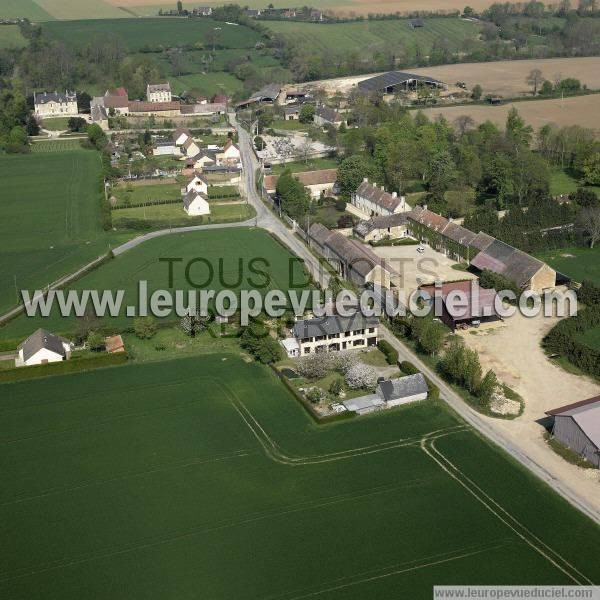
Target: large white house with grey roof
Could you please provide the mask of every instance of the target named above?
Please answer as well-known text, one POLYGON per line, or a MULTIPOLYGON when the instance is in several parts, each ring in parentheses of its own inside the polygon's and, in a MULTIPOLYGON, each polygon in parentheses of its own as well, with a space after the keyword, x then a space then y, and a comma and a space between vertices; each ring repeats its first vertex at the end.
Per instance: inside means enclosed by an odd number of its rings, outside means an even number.
POLYGON ((16 367, 38 365, 68 360, 71 355, 72 345, 69 341, 46 330, 40 328, 31 335, 22 343, 17 348, 18 353, 15 362, 16 367))
POLYGON ((78 112, 77 99, 76 92, 66 90, 65 93, 53 92, 43 92, 34 94, 34 109, 35 115, 41 118, 48 117, 64 117, 77 116, 78 112))
POLYGON ((406 203, 404 196, 398 196, 396 192, 390 193, 383 188, 369 182, 368 178, 365 178, 361 184, 352 195, 351 200, 351 204, 358 212, 358 216, 364 219, 368 219, 374 216, 388 216, 412 210, 406 203))

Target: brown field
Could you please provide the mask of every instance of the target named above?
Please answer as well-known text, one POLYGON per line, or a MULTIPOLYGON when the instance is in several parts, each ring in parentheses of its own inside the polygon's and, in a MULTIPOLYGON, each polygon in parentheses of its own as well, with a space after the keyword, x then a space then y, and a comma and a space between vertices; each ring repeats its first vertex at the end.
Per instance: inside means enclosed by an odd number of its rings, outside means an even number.
MULTIPOLYGON (((341 16, 349 16, 353 14, 409 12, 411 11, 462 10, 466 4, 464 0, 325 0, 321 0, 316 6, 325 11, 331 11, 341 16)), ((163 8, 173 8, 176 3, 163 0, 105 0, 110 4, 119 7, 129 8, 147 14, 154 9, 163 8)), ((471 0, 467 4, 477 10, 481 10, 491 5, 494 0, 471 0)), ((267 3, 262 0, 246 0, 240 4, 255 8, 263 8, 267 3)), ((279 0, 275 5, 282 8, 299 6, 298 0, 279 0)), ((224 4, 223 0, 204 0, 203 5, 212 6, 224 4)), ((199 4, 195 1, 183 1, 184 8, 191 8, 199 4)))
MULTIPOLYGON (((482 86, 484 93, 511 98, 529 94, 531 90, 524 80, 533 68, 539 68, 546 79, 554 81, 558 75, 562 78, 572 77, 577 78, 591 89, 600 89, 600 57, 585 57, 583 58, 562 58, 504 61, 481 63, 465 63, 414 69, 408 69, 413 73, 426 75, 437 78, 451 85, 459 81, 465 82, 469 89, 478 84, 482 86)), ((338 90, 346 93, 359 82, 375 74, 364 75, 312 82, 310 86, 321 87, 332 93, 338 90)))
POLYGON ((478 123, 489 120, 504 128, 509 110, 514 106, 526 122, 531 125, 537 130, 547 124, 555 124, 559 126, 576 125, 594 129, 600 132, 600 93, 586 96, 573 97, 562 100, 558 99, 527 101, 511 103, 498 106, 481 105, 434 108, 422 110, 431 120, 442 114, 449 122, 453 122, 458 116, 469 115, 478 123))

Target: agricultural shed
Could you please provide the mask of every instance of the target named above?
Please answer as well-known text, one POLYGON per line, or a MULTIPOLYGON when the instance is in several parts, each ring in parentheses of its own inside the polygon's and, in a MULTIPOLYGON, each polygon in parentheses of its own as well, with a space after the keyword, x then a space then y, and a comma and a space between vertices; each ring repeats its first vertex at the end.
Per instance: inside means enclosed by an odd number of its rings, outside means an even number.
POLYGON ((410 90, 415 88, 420 83, 434 87, 444 88, 444 83, 441 81, 432 77, 420 75, 399 71, 391 71, 365 80, 358 83, 359 90, 366 92, 379 92, 391 94, 403 90, 410 90))

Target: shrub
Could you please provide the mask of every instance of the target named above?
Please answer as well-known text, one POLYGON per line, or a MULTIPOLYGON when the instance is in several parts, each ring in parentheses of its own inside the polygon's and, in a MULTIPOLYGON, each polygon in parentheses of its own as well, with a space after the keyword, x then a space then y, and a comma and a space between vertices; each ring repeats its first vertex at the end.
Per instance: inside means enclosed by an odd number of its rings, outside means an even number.
POLYGON ((134 324, 133 326, 135 335, 140 339, 150 339, 156 334, 157 327, 152 317, 139 317, 134 320, 134 324))
POLYGON ((412 363, 408 361, 402 361, 399 366, 400 366, 401 371, 407 375, 411 375, 420 372, 418 368, 412 363))
POLYGON ((94 352, 99 352, 105 350, 105 341, 103 336, 97 332, 93 331, 88 334, 86 342, 89 349, 94 352))
POLYGON ((332 381, 329 388, 329 392, 334 396, 339 397, 341 393, 343 390, 343 383, 344 383, 342 378, 338 377, 332 381))
POLYGON ((342 352, 337 352, 331 355, 330 362, 331 360, 330 367, 344 375, 354 366, 359 363, 358 357, 356 352, 348 351, 340 351, 342 352))
POLYGON ((317 404, 322 401, 326 397, 322 389, 318 387, 313 387, 306 392, 306 398, 313 404, 317 404))
POLYGON ((261 323, 253 323, 251 326, 245 327, 242 333, 240 343, 241 347, 248 351, 255 359, 264 364, 271 364, 281 359, 282 355, 282 349, 278 342, 271 336, 269 330, 261 323))
POLYGON ((328 370, 330 363, 329 355, 325 354, 311 354, 300 358, 297 362, 297 368, 299 373, 303 376, 310 379, 320 379, 325 376, 328 370))
POLYGON ((385 340, 380 340, 378 343, 378 347, 381 352, 385 355, 386 361, 389 365, 396 365, 398 358, 398 353, 394 347, 390 343, 385 340))
POLYGON ((375 389, 377 381, 377 375, 375 369, 367 365, 361 364, 357 364, 349 369, 345 378, 347 385, 352 389, 364 389, 372 391, 375 389))

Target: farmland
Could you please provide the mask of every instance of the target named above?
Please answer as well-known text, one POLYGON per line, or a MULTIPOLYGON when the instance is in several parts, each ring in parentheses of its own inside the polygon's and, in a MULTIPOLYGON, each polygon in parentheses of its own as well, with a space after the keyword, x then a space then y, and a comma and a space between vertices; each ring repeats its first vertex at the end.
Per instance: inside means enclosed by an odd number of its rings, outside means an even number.
POLYGON ((108 250, 108 237, 101 228, 99 210, 99 187, 100 159, 97 152, 81 150, 45 153, 33 156, 5 155, 0 157, 0 204, 3 213, 0 222, 0 237, 3 245, 0 266, 0 311, 4 311, 16 303, 15 283, 21 289, 43 286, 72 271, 108 250))
POLYGON ((431 586, 439 582, 493 584, 567 584, 599 581, 600 530, 546 487, 456 420, 441 404, 428 403, 317 427, 268 369, 230 355, 219 355, 119 367, 0 386, 0 433, 4 446, 0 461, 5 480, 0 496, 0 518, 7 543, 1 547, 0 596, 15 599, 54 598, 202 598, 289 599, 316 597, 354 599, 431 598, 431 586))
POLYGON ((407 21, 390 20, 386 21, 365 21, 335 24, 318 24, 297 22, 265 21, 264 23, 270 31, 282 35, 287 41, 309 48, 327 52, 341 53, 354 51, 371 52, 387 45, 402 44, 415 44, 420 46, 426 55, 436 39, 445 39, 455 48, 460 47, 465 40, 476 38, 480 30, 479 26, 473 22, 457 19, 433 18, 427 20, 427 27, 413 30, 408 26, 407 21))
POLYGON ((22 35, 18 26, 16 25, 2 25, 0 28, 0 49, 7 48, 20 48, 27 45, 26 39, 22 35))
POLYGON ((31 146, 31 152, 36 154, 61 153, 71 151, 76 151, 81 149, 81 145, 79 139, 55 139, 51 140, 45 140, 35 141, 31 146))
POLYGON ((105 19, 129 16, 125 12, 109 3, 104 0, 35 0, 39 6, 56 19, 105 19))
POLYGON ((217 26, 221 27, 219 44, 227 48, 252 48, 260 38, 259 34, 246 27, 229 25, 208 19, 170 19, 152 18, 143 20, 137 19, 111 19, 76 21, 55 21, 44 24, 44 29, 49 35, 71 47, 80 48, 86 45, 93 37, 112 34, 120 37, 130 52, 135 52, 148 47, 154 48, 202 44, 205 33, 217 26))
POLYGON ((441 115, 452 123, 458 116, 467 115, 472 117, 477 124, 489 120, 504 128, 509 111, 513 108, 517 109, 522 118, 536 130, 547 124, 562 126, 578 125, 583 127, 600 130, 600 94, 590 95, 557 99, 539 100, 509 103, 497 106, 485 105, 469 105, 453 107, 431 108, 422 111, 432 120, 441 115))
POLYGON ((567 248, 559 250, 552 250, 540 253, 536 253, 536 256, 547 263, 556 270, 572 278, 576 281, 591 280, 597 285, 600 285, 600 246, 593 249, 585 248, 567 248))
POLYGON ((43 21, 52 20, 53 17, 39 6, 34 0, 3 0, 0 4, 0 18, 12 19, 17 18, 27 18, 33 21, 43 21))
MULTIPOLYGON (((255 269, 265 269, 269 275, 268 285, 262 289, 288 289, 291 283, 302 287, 307 284, 300 264, 272 238, 265 231, 256 229, 233 228, 226 231, 214 230, 175 234, 152 239, 120 255, 74 283, 69 289, 80 290, 125 290, 124 298, 120 316, 113 318, 106 316, 101 324, 123 327, 130 325, 131 320, 125 316, 125 305, 137 304, 137 288, 139 280, 147 280, 149 293, 159 289, 168 289, 168 265, 159 259, 166 257, 176 257, 182 259, 181 268, 176 268, 173 289, 191 289, 184 277, 184 268, 187 262, 197 257, 203 257, 210 265, 203 263, 191 265, 190 276, 193 281, 204 281, 213 273, 206 287, 218 291, 225 288, 238 290, 247 286, 246 280, 249 276, 260 285, 266 282, 264 277, 253 275, 248 262, 252 259, 265 259, 256 262, 255 269), (291 282, 289 276, 290 269, 294 275, 291 282), (221 271, 224 278, 218 278, 221 271)), ((38 327, 43 326, 51 330, 69 333, 76 327, 77 317, 62 318, 56 309, 48 318, 19 316, 0 329, 0 338, 18 340, 25 337, 38 327)))

